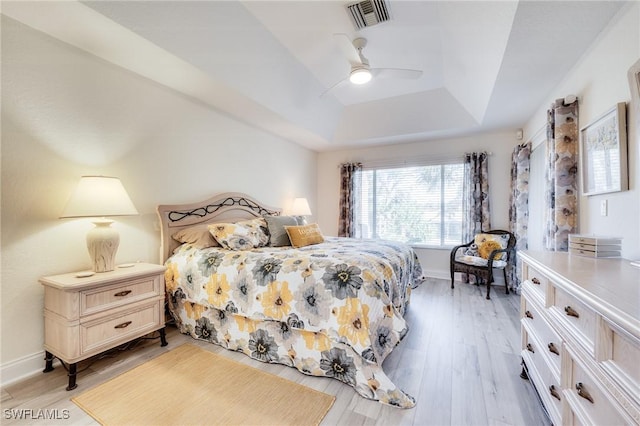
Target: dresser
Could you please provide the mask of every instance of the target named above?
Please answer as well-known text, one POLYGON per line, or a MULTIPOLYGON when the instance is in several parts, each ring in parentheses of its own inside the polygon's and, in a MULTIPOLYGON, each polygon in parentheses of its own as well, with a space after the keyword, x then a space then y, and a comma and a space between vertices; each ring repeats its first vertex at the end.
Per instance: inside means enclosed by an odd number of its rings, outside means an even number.
POLYGON ((552 422, 557 425, 615 425, 640 424, 640 269, 632 266, 627 259, 597 259, 558 252, 540 252, 526 251, 518 253, 523 263, 523 281, 521 303, 521 314, 523 377, 531 379, 552 422))
POLYGON ((46 363, 45 372, 52 371, 54 356, 68 364, 69 378, 68 391, 76 388, 77 363, 85 359, 155 331, 160 331, 161 346, 166 346, 164 311, 164 266, 144 263, 135 263, 116 268, 114 271, 94 274, 71 273, 40 278, 40 282, 44 287, 44 316, 46 363))

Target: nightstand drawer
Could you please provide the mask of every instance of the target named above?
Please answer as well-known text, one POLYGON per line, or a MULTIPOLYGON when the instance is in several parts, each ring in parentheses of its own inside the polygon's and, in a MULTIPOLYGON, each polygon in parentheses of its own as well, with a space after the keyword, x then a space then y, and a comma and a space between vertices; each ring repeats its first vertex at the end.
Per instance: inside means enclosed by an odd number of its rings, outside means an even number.
POLYGON ((80 315, 84 316, 107 310, 145 299, 160 295, 160 277, 147 277, 134 281, 130 281, 105 287, 100 287, 89 290, 82 291, 80 294, 80 315))
POLYGON ((81 354, 98 351, 104 348, 108 349, 122 343, 125 343, 133 338, 158 329, 163 326, 162 321, 163 306, 161 299, 147 305, 137 306, 133 309, 122 313, 118 315, 97 319, 80 325, 81 354))

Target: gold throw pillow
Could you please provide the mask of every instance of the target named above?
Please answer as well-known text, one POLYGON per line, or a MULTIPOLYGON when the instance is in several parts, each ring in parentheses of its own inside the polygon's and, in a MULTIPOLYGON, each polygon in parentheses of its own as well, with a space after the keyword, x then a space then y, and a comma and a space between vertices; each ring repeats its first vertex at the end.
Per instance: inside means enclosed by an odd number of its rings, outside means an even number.
POLYGON ((297 248, 324 242, 324 238, 318 225, 314 223, 314 224, 299 226, 285 226, 285 229, 289 237, 292 246, 297 248))

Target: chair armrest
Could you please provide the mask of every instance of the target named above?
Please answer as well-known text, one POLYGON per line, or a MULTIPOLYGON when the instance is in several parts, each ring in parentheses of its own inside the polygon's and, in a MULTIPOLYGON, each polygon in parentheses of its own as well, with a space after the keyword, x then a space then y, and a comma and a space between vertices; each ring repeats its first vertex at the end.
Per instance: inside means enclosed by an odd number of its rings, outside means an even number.
POLYGON ((492 266, 494 259, 495 256, 500 253, 506 253, 506 257, 505 261, 507 262, 511 259, 509 255, 512 250, 513 249, 506 248, 505 249, 501 249, 493 250, 490 254, 488 258, 488 268, 492 268, 494 266, 492 266))

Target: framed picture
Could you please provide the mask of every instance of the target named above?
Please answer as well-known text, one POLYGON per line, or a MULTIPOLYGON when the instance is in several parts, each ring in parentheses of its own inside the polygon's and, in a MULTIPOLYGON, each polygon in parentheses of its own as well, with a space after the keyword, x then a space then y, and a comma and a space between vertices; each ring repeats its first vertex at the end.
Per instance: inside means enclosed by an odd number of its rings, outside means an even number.
POLYGON ((582 177, 582 191, 584 195, 592 195, 620 191, 628 189, 627 160, 626 109, 626 103, 620 102, 590 124, 581 129, 580 142, 580 150, 582 177))

